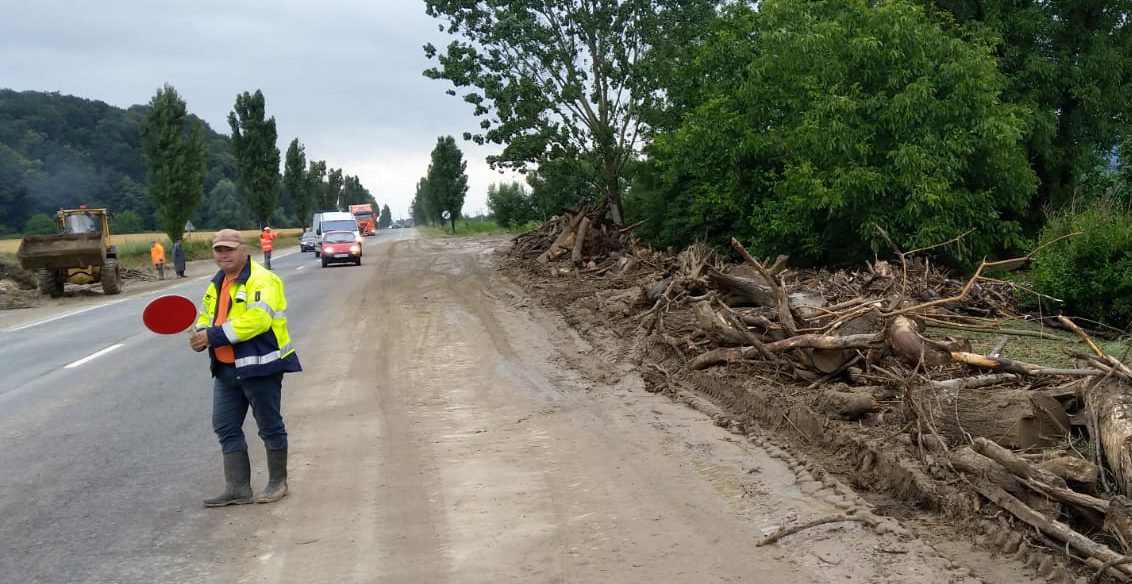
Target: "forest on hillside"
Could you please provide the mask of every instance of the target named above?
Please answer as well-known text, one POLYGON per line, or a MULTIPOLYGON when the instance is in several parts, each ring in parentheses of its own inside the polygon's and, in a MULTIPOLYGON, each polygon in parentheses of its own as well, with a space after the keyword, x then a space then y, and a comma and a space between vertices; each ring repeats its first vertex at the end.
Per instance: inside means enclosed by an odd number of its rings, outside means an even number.
MULTIPOLYGON (((49 215, 59 208, 73 208, 83 204, 93 208, 105 207, 113 213, 112 222, 118 224, 116 231, 161 230, 154 205, 146 190, 147 173, 140 130, 149 110, 149 105, 136 105, 124 110, 99 101, 55 93, 0 89, 0 202, 0 236, 20 234, 34 215, 49 215)), ((206 150, 202 198, 189 219, 197 230, 227 227, 254 228, 258 226, 248 205, 240 197, 237 186, 237 163, 231 139, 190 113, 190 119, 202 125, 206 150)), ((312 189, 319 204, 342 197, 342 204, 376 201, 356 177, 344 175, 342 170, 312 159, 312 189)), ((281 177, 276 184, 278 204, 269 221, 277 226, 301 226, 310 220, 296 216, 296 205, 281 177)))

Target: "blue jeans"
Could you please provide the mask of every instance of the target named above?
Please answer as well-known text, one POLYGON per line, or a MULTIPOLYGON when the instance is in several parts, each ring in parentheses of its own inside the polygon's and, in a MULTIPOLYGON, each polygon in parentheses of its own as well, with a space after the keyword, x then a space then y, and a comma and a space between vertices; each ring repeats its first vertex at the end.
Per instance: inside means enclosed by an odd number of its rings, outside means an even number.
POLYGON ((236 379, 235 366, 219 364, 215 370, 213 393, 213 428, 220 442, 222 451, 226 454, 248 449, 243 427, 249 405, 259 429, 258 434, 263 441, 267 450, 275 451, 287 449, 287 435, 281 412, 281 388, 283 373, 248 379, 236 379))

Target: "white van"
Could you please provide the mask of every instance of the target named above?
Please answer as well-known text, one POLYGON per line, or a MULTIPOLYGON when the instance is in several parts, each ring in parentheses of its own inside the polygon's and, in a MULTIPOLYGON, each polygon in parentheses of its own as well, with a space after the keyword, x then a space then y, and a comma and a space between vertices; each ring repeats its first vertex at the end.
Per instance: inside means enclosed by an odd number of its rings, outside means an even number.
MULTIPOLYGON (((358 228, 355 217, 350 212, 334 211, 314 212, 312 223, 312 231, 315 235, 318 243, 321 243, 322 237, 325 233, 332 231, 350 231, 354 233, 357 240, 362 243, 363 238, 358 228)), ((320 257, 320 245, 316 244, 314 252, 316 257, 320 257)))

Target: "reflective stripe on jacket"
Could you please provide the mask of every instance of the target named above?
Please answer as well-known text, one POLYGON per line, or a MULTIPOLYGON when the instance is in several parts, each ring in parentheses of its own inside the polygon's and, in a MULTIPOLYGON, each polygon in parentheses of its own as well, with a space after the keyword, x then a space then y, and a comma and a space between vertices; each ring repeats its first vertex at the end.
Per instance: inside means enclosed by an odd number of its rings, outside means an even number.
POLYGON ((266 233, 261 235, 259 242, 262 251, 273 251, 273 241, 275 237, 275 233, 266 233))
MULTIPOLYGON (((238 378, 249 378, 302 370, 287 330, 286 303, 282 281, 273 273, 249 258, 241 273, 231 284, 229 290, 230 303, 226 321, 221 326, 214 326, 220 300, 219 293, 223 283, 224 274, 221 270, 213 278, 202 299, 196 330, 206 330, 211 347, 232 345, 235 355, 236 374, 238 378)), ((217 362, 210 347, 214 376, 217 362)))

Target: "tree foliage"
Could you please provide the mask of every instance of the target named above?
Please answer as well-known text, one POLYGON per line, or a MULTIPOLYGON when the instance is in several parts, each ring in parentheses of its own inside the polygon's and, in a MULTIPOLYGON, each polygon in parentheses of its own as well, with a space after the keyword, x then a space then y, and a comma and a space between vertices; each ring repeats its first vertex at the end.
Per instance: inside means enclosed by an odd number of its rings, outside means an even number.
POLYGON ((1083 208, 1065 207, 1053 217, 1042 231, 1040 241, 1051 241, 1063 235, 1074 233, 1078 235, 1039 251, 1034 260, 1032 272, 1034 286, 1049 296, 1042 301, 1053 312, 1086 315, 1101 322, 1127 330, 1132 321, 1132 213, 1126 205, 1106 197, 1088 202, 1083 208), (1060 299, 1056 304, 1050 297, 1060 299))
POLYGON ((889 250, 878 225, 906 250, 936 244, 976 230, 946 252, 956 261, 969 261, 1018 241, 1021 228, 1014 218, 1026 209, 1036 185, 1021 145, 1029 110, 1000 101, 1005 82, 988 47, 977 38, 956 38, 911 2, 772 0, 761 4, 758 13, 740 4, 728 9, 712 33, 673 76, 705 80, 700 90, 683 94, 692 100, 682 125, 658 135, 639 188, 645 215, 653 219, 645 233, 662 243, 707 239, 721 244, 734 235, 746 240, 759 255, 786 253, 801 261, 840 263, 858 261, 889 250))
POLYGON ((625 164, 636 154, 643 131, 641 115, 657 99, 655 67, 648 67, 649 50, 694 37, 696 28, 713 13, 716 0, 513 0, 487 3, 470 0, 425 0, 427 14, 444 22, 446 32, 464 39, 451 42, 443 53, 431 44, 425 46, 426 56, 438 60, 438 66, 424 71, 429 78, 448 80, 457 88, 469 88, 462 96, 481 120, 479 133, 464 135, 479 144, 493 143, 505 146, 501 154, 487 158, 491 165, 520 169, 551 156, 574 159, 591 156, 595 163, 594 186, 610 202, 614 221, 620 223, 625 164))
POLYGON ((276 187, 279 175, 280 155, 276 142, 277 136, 275 119, 266 117, 264 97, 262 91, 258 90, 253 94, 245 92, 237 96, 234 109, 227 117, 232 133, 232 144, 237 163, 237 185, 239 193, 247 202, 256 220, 262 225, 266 225, 275 210, 278 197, 276 187))
POLYGON ((193 215, 203 196, 206 150, 201 123, 190 118, 184 101, 173 87, 166 83, 149 102, 149 109, 140 129, 144 158, 147 168, 147 192, 154 204, 161 228, 172 242, 182 238, 186 221, 193 215))
POLYGON ((937 0, 925 2, 953 16, 956 21, 997 39, 998 65, 1009 81, 1002 98, 1031 107, 1031 122, 1025 138, 1028 156, 1039 179, 1038 191, 1029 215, 1030 223, 1036 225, 1047 205, 1057 208, 1072 202, 1080 193, 1079 180, 1128 137, 1128 114, 1132 101, 1132 28, 1127 20, 1132 12, 1132 0, 1100 0, 1049 2, 937 0))
POLYGON ((530 196, 525 190, 522 185, 516 182, 510 183, 496 183, 489 186, 487 196, 487 206, 496 223, 505 228, 512 228, 520 226, 535 219, 536 212, 530 196))

